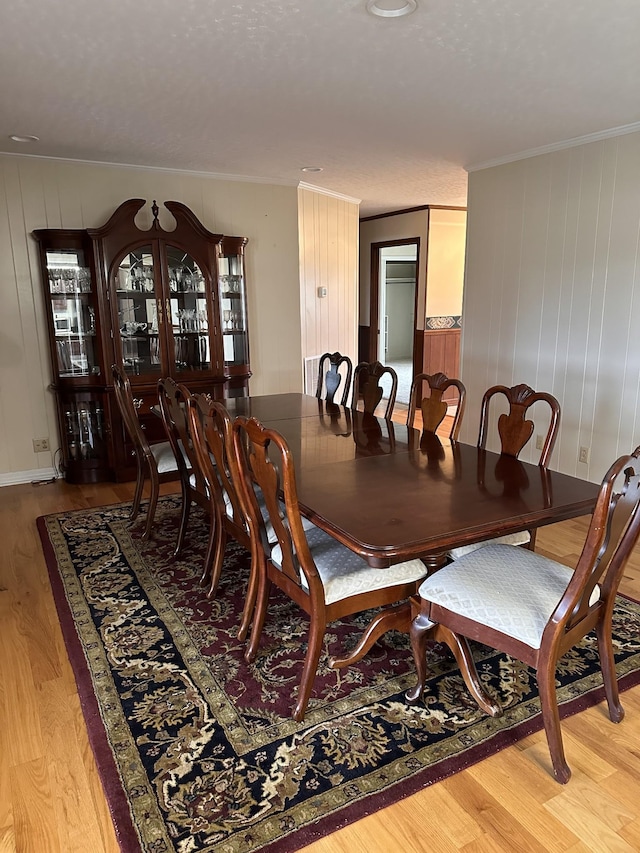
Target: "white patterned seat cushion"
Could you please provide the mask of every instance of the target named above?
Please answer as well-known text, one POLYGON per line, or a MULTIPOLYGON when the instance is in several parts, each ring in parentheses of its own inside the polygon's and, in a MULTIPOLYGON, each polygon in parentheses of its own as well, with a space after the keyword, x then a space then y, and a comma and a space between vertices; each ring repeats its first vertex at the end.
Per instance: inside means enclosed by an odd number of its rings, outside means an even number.
MULTIPOLYGON (((440 569, 422 583, 418 592, 423 598, 479 623, 493 628, 534 648, 539 648, 544 628, 560 600, 572 576, 572 569, 529 550, 502 544, 489 544, 440 569)), ((600 588, 595 586, 589 604, 594 604, 600 597, 600 588)))
POLYGON ((531 539, 529 531, 522 531, 516 533, 508 534, 468 545, 458 547, 450 550, 448 555, 451 559, 456 560, 465 555, 490 544, 504 544, 514 546, 521 546, 527 544, 531 539))
POLYGON ((172 449, 170 443, 167 441, 157 443, 150 445, 151 452, 156 461, 158 472, 160 474, 171 472, 175 472, 179 469, 172 449))
MULTIPOLYGON (((419 580, 425 576, 427 571, 423 562, 417 559, 400 563, 385 569, 370 568, 366 561, 318 527, 313 526, 306 534, 311 553, 323 584, 326 604, 330 604, 354 595, 419 580)), ((279 544, 272 549, 271 560, 276 567, 281 568, 282 552, 279 544)), ((306 588, 306 580, 301 572, 302 583, 306 588)))

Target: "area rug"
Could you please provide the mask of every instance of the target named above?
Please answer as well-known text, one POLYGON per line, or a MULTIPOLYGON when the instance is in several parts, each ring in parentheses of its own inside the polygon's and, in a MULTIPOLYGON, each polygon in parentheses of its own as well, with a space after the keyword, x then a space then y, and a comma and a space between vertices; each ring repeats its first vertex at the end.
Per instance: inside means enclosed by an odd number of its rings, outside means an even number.
MULTIPOLYGON (((353 645, 370 614, 333 624, 326 635, 325 650, 305 721, 299 724, 291 719, 307 636, 307 617, 286 599, 273 595, 260 653, 254 665, 246 665, 236 633, 247 579, 249 555, 233 542, 228 548, 217 598, 209 602, 198 582, 206 536, 206 518, 194 508, 185 552, 178 561, 172 557, 179 511, 176 497, 160 500, 152 542, 141 543, 142 523, 128 527, 129 504, 48 516, 38 520, 51 582, 90 737, 122 850, 128 853, 236 853, 291 851, 451 774, 542 727, 534 678, 526 666, 478 645, 474 649, 481 678, 506 709, 503 718, 488 719, 471 700, 449 651, 435 644, 430 650, 430 676, 424 705, 408 707, 403 694, 414 682, 414 669, 406 636, 393 632, 386 635, 360 664, 339 672, 328 669, 328 654, 353 645)), ((603 700, 594 638, 590 637, 563 659, 558 670, 563 717, 603 700)), ((640 605, 620 597, 614 623, 617 666, 623 689, 640 681, 640 605)))

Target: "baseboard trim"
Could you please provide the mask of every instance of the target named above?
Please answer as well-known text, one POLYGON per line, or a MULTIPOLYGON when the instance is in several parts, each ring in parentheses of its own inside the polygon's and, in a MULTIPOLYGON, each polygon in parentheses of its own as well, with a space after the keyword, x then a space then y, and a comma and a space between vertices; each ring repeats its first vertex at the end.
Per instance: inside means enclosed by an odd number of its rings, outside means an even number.
POLYGON ((54 468, 41 468, 24 471, 16 472, 9 472, 0 474, 0 487, 51 480, 53 478, 57 478, 58 475, 54 468))

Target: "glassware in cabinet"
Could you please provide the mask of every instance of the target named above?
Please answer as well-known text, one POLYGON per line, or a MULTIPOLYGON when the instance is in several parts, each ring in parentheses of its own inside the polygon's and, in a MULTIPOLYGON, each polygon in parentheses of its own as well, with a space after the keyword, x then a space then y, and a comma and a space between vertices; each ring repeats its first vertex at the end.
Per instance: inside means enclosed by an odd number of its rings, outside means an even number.
POLYGON ((224 236, 218 261, 219 271, 220 317, 223 340, 225 371, 232 376, 243 374, 250 375, 247 319, 247 305, 244 260, 244 249, 248 239, 224 236))
POLYGON ((120 260, 114 275, 114 293, 116 318, 114 338, 126 372, 133 376, 148 375, 159 377, 163 372, 159 335, 159 329, 162 294, 158 289, 153 245, 145 244, 129 250, 120 260))
POLYGON ((190 254, 177 246, 168 245, 166 251, 169 287, 169 296, 167 302, 167 322, 170 327, 173 346, 173 361, 176 373, 212 371, 210 332, 214 325, 210 317, 211 301, 208 295, 210 288, 204 271, 190 254))
POLYGON ((49 322, 52 329, 52 340, 55 344, 53 363, 58 377, 67 379, 97 376, 101 373, 99 348, 97 342, 97 313, 95 289, 93 285, 91 270, 82 248, 48 248, 44 247, 44 262, 48 284, 49 322))
POLYGON ((62 460, 62 467, 67 481, 74 483, 96 482, 106 479, 110 476, 107 435, 108 431, 108 423, 103 394, 91 393, 63 393, 59 395, 58 405, 62 460))

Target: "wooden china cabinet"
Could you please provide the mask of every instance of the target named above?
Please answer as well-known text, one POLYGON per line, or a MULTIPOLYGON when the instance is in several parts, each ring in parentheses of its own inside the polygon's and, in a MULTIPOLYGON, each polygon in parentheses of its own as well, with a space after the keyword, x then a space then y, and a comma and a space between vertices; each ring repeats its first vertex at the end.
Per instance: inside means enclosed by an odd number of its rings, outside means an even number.
POLYGON ((140 418, 150 441, 164 439, 162 421, 151 409, 157 404, 157 379, 169 376, 196 392, 206 392, 217 398, 246 395, 250 374, 244 265, 245 238, 210 233, 187 207, 176 201, 164 203, 177 225, 169 232, 160 226, 156 201, 152 206, 153 221, 149 230, 140 229, 134 220, 146 201, 132 198, 120 205, 102 228, 82 230, 40 230, 33 232, 39 243, 52 362, 64 471, 69 482, 87 482, 109 479, 125 480, 135 477, 135 462, 114 395, 110 364, 122 364, 129 377, 140 418))

